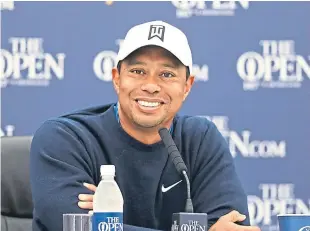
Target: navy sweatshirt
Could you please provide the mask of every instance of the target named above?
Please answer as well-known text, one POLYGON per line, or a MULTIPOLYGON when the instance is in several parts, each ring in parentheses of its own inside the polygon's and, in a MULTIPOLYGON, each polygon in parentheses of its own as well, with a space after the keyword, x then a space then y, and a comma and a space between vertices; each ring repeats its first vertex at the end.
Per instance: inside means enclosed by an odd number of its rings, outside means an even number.
MULTIPOLYGON (((116 168, 116 180, 121 190, 124 200, 124 230, 142 231, 146 228, 162 230, 171 230, 172 213, 184 211, 186 196, 186 183, 177 172, 162 141, 151 145, 144 144, 131 137, 122 129, 115 116, 113 105, 107 105, 79 111, 46 121, 36 132, 32 142, 30 162, 30 176, 34 207, 33 231, 62 231, 62 213, 87 213, 87 210, 83 210, 78 207, 78 194, 85 193, 94 194, 83 186, 83 182, 99 185, 100 177, 100 166, 104 164, 113 164, 116 168), (164 189, 178 182, 175 186, 168 191, 164 189)), ((232 157, 226 142, 213 123, 204 118, 185 116, 176 116, 173 122, 173 129, 172 136, 180 152, 189 171, 194 211, 208 213, 209 227, 216 222, 218 218, 232 210, 236 210, 246 215, 247 219, 242 224, 249 225, 247 199, 236 173, 232 157)))

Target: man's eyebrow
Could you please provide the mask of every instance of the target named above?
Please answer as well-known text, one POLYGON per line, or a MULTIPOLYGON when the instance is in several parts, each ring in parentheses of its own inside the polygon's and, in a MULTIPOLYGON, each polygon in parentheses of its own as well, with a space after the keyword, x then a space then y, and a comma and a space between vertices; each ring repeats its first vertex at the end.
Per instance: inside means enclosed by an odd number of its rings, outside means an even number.
POLYGON ((170 68, 177 69, 178 65, 177 65, 173 63, 169 64, 171 63, 166 63, 162 64, 162 66, 170 68))
MULTIPOLYGON (((137 60, 138 59, 130 59, 126 61, 127 65, 148 65, 145 62, 137 60)), ((160 65, 162 65, 162 66, 175 69, 179 66, 175 63, 164 63, 160 65)))
MULTIPOLYGON (((132 57, 127 60, 126 59, 126 63, 128 66, 137 65, 141 65, 146 66, 147 64, 147 63, 132 57)), ((178 63, 173 61, 168 61, 170 62, 163 62, 161 65, 161 66, 170 68, 175 69, 176 69, 180 66, 179 65, 178 63)))
POLYGON ((127 60, 126 61, 127 65, 146 65, 146 63, 138 60, 134 58, 131 59, 127 60))

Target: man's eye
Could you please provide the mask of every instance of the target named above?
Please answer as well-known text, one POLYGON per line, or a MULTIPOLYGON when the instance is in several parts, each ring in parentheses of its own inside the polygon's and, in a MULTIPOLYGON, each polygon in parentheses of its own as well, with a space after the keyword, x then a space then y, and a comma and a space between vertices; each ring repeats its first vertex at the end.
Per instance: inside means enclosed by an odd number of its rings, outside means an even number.
POLYGON ((141 70, 132 70, 131 72, 135 74, 142 75, 140 74, 144 74, 145 73, 141 70))
POLYGON ((166 78, 170 78, 175 76, 174 75, 168 72, 164 72, 166 73, 163 73, 160 75, 166 78))

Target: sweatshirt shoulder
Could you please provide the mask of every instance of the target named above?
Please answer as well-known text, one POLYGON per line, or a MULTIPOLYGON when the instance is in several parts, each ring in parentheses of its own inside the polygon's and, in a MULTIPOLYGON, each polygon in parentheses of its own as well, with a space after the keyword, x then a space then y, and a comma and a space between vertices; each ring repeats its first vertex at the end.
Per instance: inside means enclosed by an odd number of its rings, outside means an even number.
POLYGON ((190 135, 194 134, 198 135, 199 134, 203 136, 207 133, 211 131, 215 128, 216 128, 215 124, 206 117, 200 116, 181 116, 177 117, 176 127, 182 131, 182 133, 190 134, 190 135))
POLYGON ((94 107, 81 110, 65 114, 57 117, 53 117, 48 119, 41 124, 34 134, 34 138, 44 137, 49 138, 53 137, 56 138, 60 136, 65 134, 74 136, 80 138, 84 138, 88 137, 92 134, 97 132, 99 133, 103 128, 103 123, 105 120, 109 120, 108 115, 111 110, 111 105, 106 105, 101 107, 94 107))
POLYGON ((198 116, 182 116, 177 118, 175 133, 175 138, 180 140, 179 144, 184 143, 191 148, 195 146, 199 147, 198 151, 201 149, 207 149, 209 150, 213 148, 220 147, 227 149, 227 143, 223 135, 219 130, 215 124, 215 123, 206 117, 198 116))
POLYGON ((102 122, 103 119, 107 119, 107 115, 111 114, 112 109, 112 105, 110 103, 109 105, 105 105, 101 106, 88 108, 75 111, 55 117, 50 118, 45 121, 40 127, 39 129, 42 128, 59 127, 59 126, 73 129, 77 128, 84 126, 91 126, 102 122))

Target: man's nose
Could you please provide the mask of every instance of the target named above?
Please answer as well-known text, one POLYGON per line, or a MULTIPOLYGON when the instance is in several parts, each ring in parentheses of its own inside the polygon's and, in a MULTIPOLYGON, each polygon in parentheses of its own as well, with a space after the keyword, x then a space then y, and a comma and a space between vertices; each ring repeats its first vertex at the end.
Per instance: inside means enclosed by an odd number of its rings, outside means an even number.
POLYGON ((160 92, 161 88, 158 84, 156 78, 157 77, 150 77, 146 79, 144 84, 141 86, 141 90, 146 91, 152 94, 159 92, 160 92))

